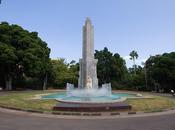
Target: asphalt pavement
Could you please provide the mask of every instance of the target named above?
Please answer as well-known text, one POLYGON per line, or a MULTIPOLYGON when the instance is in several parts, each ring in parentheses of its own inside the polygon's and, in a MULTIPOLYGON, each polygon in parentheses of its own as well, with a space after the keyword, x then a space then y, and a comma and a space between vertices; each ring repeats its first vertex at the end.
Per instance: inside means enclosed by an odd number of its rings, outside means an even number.
POLYGON ((66 119, 52 118, 36 116, 32 116, 30 113, 26 114, 19 114, 4 112, 0 111, 0 130, 175 130, 175 112, 174 114, 160 115, 149 116, 143 117, 121 118, 105 119, 93 119, 93 116, 92 119, 66 119))

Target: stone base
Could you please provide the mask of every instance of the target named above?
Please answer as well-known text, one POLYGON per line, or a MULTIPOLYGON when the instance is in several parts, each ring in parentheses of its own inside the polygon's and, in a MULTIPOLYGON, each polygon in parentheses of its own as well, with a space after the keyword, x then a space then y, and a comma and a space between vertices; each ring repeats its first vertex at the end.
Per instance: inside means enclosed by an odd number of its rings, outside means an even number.
POLYGON ((111 103, 104 103, 100 104, 92 103, 86 104, 88 103, 67 103, 61 102, 57 104, 53 109, 53 110, 62 111, 67 111, 82 112, 96 112, 111 111, 122 111, 131 110, 131 105, 129 105, 125 103, 121 102, 111 103))

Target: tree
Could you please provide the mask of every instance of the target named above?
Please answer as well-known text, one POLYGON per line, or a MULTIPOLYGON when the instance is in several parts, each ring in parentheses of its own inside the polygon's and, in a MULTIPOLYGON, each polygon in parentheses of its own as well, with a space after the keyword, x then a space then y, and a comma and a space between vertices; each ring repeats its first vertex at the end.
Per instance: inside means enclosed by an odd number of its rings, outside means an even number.
POLYGON ((143 68, 140 66, 136 66, 136 68, 129 68, 128 71, 128 80, 129 78, 128 84, 129 82, 128 87, 129 85, 132 89, 141 90, 146 90, 147 89, 145 85, 145 81, 144 68, 143 68))
POLYGON ((95 58, 98 59, 97 68, 97 74, 99 82, 100 85, 104 83, 108 83, 111 82, 112 84, 112 86, 116 86, 116 82, 120 82, 124 79, 125 75, 125 74, 127 71, 126 67, 125 62, 120 56, 118 53, 112 54, 114 53, 112 53, 105 47, 104 49, 99 51, 97 49, 95 52, 95 58))
POLYGON ((138 57, 138 56, 137 52, 133 50, 134 51, 130 52, 129 56, 130 54, 130 59, 133 60, 133 66, 135 74, 136 74, 136 66, 135 61, 138 57))
POLYGON ((98 59, 97 68, 97 73, 98 79, 100 84, 107 83, 111 81, 111 75, 110 77, 111 73, 111 68, 112 56, 113 54, 111 52, 110 53, 106 47, 104 49, 100 51, 96 50, 95 53, 95 58, 98 59))
POLYGON ((79 64, 77 63, 74 62, 76 61, 72 61, 69 63, 67 63, 65 59, 61 58, 59 58, 55 60, 51 60, 51 74, 50 79, 49 79, 52 84, 56 87, 59 87, 60 88, 65 86, 67 82, 68 83, 71 83, 77 86, 78 82, 78 70, 79 64))
POLYGON ((174 85, 175 77, 175 52, 171 52, 173 53, 165 53, 161 55, 151 56, 146 62, 148 78, 148 83, 152 90, 168 92, 171 90, 169 89, 175 89, 175 83, 174 85))
MULTIPOLYGON (((6 89, 11 90, 12 88, 12 79, 13 79, 20 76, 34 77, 45 79, 47 73, 49 69, 49 58, 50 50, 47 46, 47 44, 38 37, 38 33, 36 32, 30 32, 17 25, 10 25, 6 22, 2 22, 0 25, 0 55, 1 59, 0 61, 1 71, 3 71, 3 76, 5 80, 6 84, 6 89)), ((44 84, 45 84, 46 87, 46 81, 44 84)))
POLYGON ((4 78, 2 79, 5 79, 6 89, 7 90, 11 90, 12 88, 12 76, 14 75, 15 71, 17 68, 17 67, 16 63, 18 59, 16 55, 15 54, 15 48, 6 44, 5 44, 1 42, 0 43, 0 67, 1 77, 3 74, 4 78))

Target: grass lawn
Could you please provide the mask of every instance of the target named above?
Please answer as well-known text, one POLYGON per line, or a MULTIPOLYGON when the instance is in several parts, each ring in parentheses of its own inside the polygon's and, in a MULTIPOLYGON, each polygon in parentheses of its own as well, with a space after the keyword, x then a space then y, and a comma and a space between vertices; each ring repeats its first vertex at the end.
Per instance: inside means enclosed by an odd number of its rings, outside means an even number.
MULTIPOLYGON (((39 94, 50 93, 54 91, 32 91, 30 92, 9 92, 6 94, 2 94, 2 96, 0 92, 0 105, 3 106, 13 107, 18 108, 35 110, 46 111, 52 111, 53 106, 54 106, 58 103, 56 100, 52 100, 32 99, 35 95, 39 94)), ((131 105, 132 105, 132 111, 146 111, 150 112, 150 111, 154 112, 155 111, 160 111, 169 108, 175 108, 175 99, 164 97, 158 96, 154 96, 154 98, 152 99, 128 99, 124 102, 126 102, 131 105)))
POLYGON ((158 96, 152 96, 155 98, 145 99, 128 99, 124 102, 126 102, 131 105, 132 105, 132 110, 135 111, 139 111, 152 112, 161 111, 165 109, 168 109, 175 108, 175 99, 170 98, 166 97, 158 96))
POLYGON ((40 94, 49 93, 47 92, 51 93, 53 91, 35 91, 33 92, 9 92, 8 94, 2 95, 0 97, 0 105, 3 106, 13 107, 18 108, 35 110, 46 111, 51 111, 53 106, 58 102, 55 100, 46 100, 36 99, 32 99, 35 95, 40 94))

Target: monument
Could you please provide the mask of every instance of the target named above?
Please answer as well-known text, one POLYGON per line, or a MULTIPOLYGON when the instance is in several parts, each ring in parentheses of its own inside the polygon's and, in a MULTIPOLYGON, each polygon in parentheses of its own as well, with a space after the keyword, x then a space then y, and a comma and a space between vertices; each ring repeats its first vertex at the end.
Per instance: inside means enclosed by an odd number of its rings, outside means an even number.
POLYGON ((94 88, 98 88, 98 82, 96 70, 97 62, 99 60, 95 59, 94 58, 94 31, 93 26, 90 19, 88 18, 87 18, 84 26, 83 27, 83 42, 82 55, 82 59, 79 60, 80 65, 79 76, 78 87, 81 88, 88 88, 86 89, 94 88))
POLYGON ((70 97, 72 96, 77 97, 82 97, 80 98, 86 97, 87 100, 87 96, 89 100, 93 97, 106 96, 110 96, 111 94, 111 84, 103 84, 99 89, 98 85, 97 72, 97 64, 98 60, 96 59, 94 59, 94 28, 91 22, 90 18, 87 17, 85 23, 84 27, 83 25, 82 50, 82 57, 79 61, 80 66, 78 84, 78 89, 73 87, 75 86, 74 85, 68 83, 66 87, 67 91, 67 96, 70 97))
POLYGON ((113 94, 111 89, 111 85, 110 83, 106 84, 104 84, 100 87, 98 87, 97 70, 96 65, 97 67, 97 59, 94 59, 94 31, 93 26, 90 19, 88 18, 87 18, 83 27, 83 40, 82 45, 83 43, 82 52, 82 59, 79 60, 80 66, 78 84, 78 88, 74 88, 74 85, 72 84, 67 83, 66 90, 66 94, 61 95, 56 98, 56 100, 60 102, 53 108, 54 110, 73 111, 108 111, 122 109, 130 109, 131 107, 130 105, 123 103, 120 102, 124 100, 126 100, 125 99, 116 94, 113 94))

